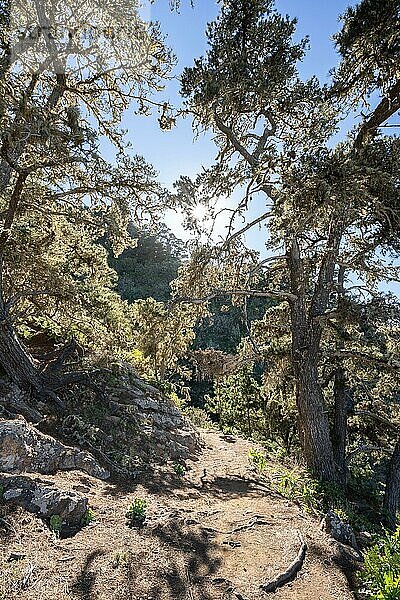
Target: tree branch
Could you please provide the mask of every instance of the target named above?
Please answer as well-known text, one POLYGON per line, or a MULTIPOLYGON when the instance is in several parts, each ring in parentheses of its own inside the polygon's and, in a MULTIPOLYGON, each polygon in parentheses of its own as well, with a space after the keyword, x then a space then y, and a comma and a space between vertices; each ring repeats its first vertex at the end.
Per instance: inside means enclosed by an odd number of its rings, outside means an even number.
POLYGON ((352 461, 357 455, 361 453, 380 452, 389 454, 391 453, 389 449, 378 446, 369 445, 365 444, 367 445, 362 445, 357 448, 349 453, 346 458, 346 467, 348 467, 352 461))
POLYGON ((333 357, 342 358, 354 358, 368 362, 374 363, 378 365, 382 365, 388 368, 400 369, 400 362, 392 359, 390 356, 383 356, 377 357, 361 352, 353 350, 332 350, 326 349, 323 351, 333 357))
POLYGON ((263 291, 247 289, 247 290, 233 289, 235 290, 216 290, 212 293, 201 298, 193 298, 187 297, 177 298, 171 302, 175 304, 177 303, 202 304, 225 295, 235 296, 256 297, 263 297, 290 302, 296 300, 297 297, 291 293, 278 290, 267 290, 263 291))
MULTIPOLYGON (((214 105, 214 119, 217 127, 229 140, 236 152, 238 152, 248 163, 255 170, 259 165, 260 156, 265 147, 268 137, 275 133, 276 125, 274 120, 271 114, 267 112, 259 114, 264 114, 270 122, 271 126, 270 128, 266 127, 253 154, 246 149, 236 136, 231 128, 224 123, 218 114, 216 105, 214 105)), ((270 197, 274 194, 274 187, 259 181, 261 190, 270 197)))
POLYGON ((370 418, 379 422, 383 424, 397 434, 399 433, 400 429, 397 425, 393 423, 388 419, 372 412, 373 411, 363 410, 357 410, 359 411, 354 411, 353 415, 356 416, 364 416, 368 418, 370 418))
POLYGON ((222 249, 225 249, 233 240, 238 238, 239 237, 247 231, 256 225, 262 222, 272 215, 272 211, 268 211, 252 221, 242 228, 233 234, 226 240, 224 242, 222 249))
POLYGON ((8 300, 5 304, 5 309, 6 313, 9 313, 12 307, 20 301, 20 300, 32 297, 36 297, 45 295, 53 297, 60 297, 64 296, 59 292, 55 292, 50 290, 27 290, 29 291, 16 293, 10 298, 8 300))
POLYGON ((356 137, 354 145, 355 149, 360 149, 374 131, 382 125, 387 120, 397 112, 400 108, 400 79, 389 91, 386 97, 381 100, 381 101, 369 117, 366 122, 363 123, 356 137))
POLYGON ((2 229, 0 233, 0 256, 4 253, 5 246, 8 240, 10 232, 21 197, 25 182, 29 173, 23 172, 19 174, 12 193, 2 229))

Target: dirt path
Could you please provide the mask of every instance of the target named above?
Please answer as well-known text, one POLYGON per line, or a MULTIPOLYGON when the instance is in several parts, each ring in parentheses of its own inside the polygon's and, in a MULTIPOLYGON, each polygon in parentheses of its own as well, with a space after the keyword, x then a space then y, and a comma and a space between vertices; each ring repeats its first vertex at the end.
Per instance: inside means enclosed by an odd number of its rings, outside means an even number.
POLYGON ((308 549, 303 567, 295 581, 279 589, 274 596, 277 600, 346 600, 352 598, 345 577, 336 564, 334 543, 320 531, 315 520, 305 514, 295 505, 266 489, 260 488, 247 460, 250 443, 238 439, 232 442, 215 432, 202 432, 205 448, 198 460, 190 463, 188 474, 183 478, 177 478, 168 468, 143 477, 141 482, 124 491, 112 485, 100 482, 76 472, 53 477, 37 476, 43 480, 54 482, 61 487, 78 490, 87 495, 98 518, 94 524, 83 529, 73 538, 56 540, 41 521, 19 509, 6 516, 16 530, 6 535, 0 530, 2 553, 0 560, 0 599, 37 600, 41 599, 124 600, 243 600, 268 599, 271 595, 261 591, 259 586, 286 569, 297 555, 300 545, 298 531, 306 538, 308 549), (148 500, 148 518, 143 529, 131 529, 126 526, 125 513, 134 495, 148 500), (24 554, 20 560, 8 562, 11 552, 24 554), (25 588, 20 581, 26 575, 25 588))

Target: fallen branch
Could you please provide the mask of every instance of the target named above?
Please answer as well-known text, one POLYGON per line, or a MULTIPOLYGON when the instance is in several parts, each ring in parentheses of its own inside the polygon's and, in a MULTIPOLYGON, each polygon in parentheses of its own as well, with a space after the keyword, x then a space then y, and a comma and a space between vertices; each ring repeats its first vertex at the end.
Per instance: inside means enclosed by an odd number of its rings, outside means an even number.
POLYGON ((260 588, 265 592, 271 593, 276 591, 280 587, 293 580, 303 565, 304 561, 306 555, 307 545, 305 541, 300 532, 298 532, 299 537, 301 544, 300 549, 296 558, 288 568, 286 571, 280 574, 274 579, 269 582, 260 585, 260 588))

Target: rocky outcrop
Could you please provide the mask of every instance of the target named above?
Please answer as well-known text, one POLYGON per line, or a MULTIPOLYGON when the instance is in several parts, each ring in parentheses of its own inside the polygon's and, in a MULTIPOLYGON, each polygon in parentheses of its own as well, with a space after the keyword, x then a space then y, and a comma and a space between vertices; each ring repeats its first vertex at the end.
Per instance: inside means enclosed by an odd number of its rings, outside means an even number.
POLYGON ((73 447, 66 446, 53 438, 42 433, 27 423, 24 419, 20 419, 0 421, 0 471, 13 474, 30 473, 52 474, 60 470, 81 470, 94 477, 105 480, 110 476, 109 472, 98 464, 91 454, 73 447))
POLYGON ((338 542, 351 546, 354 550, 359 551, 357 541, 352 527, 347 523, 343 522, 337 514, 333 510, 329 510, 321 521, 321 529, 333 537, 338 542))
POLYGON ((184 459, 194 455, 199 447, 199 436, 192 425, 172 403, 155 388, 138 380, 128 386, 110 389, 110 416, 133 421, 137 428, 138 452, 145 451, 147 456, 157 455, 169 459, 184 459))
POLYGON ((106 478, 110 473, 115 477, 134 478, 149 466, 170 461, 184 461, 195 456, 200 447, 200 437, 190 422, 170 400, 156 388, 140 379, 129 364, 113 365, 112 371, 100 371, 95 374, 89 385, 83 383, 72 390, 64 389, 63 402, 66 407, 65 412, 55 412, 54 408, 40 399, 34 399, 7 382, 0 383, 0 417, 5 418, 0 424, 0 471, 11 473, 35 472, 42 473, 52 473, 58 470, 77 469, 84 471, 95 477, 106 478), (32 421, 38 424, 36 429, 26 423, 32 421), (69 444, 65 447, 58 439, 69 444), (21 413, 27 421, 20 418, 21 413), (41 432, 54 436, 49 437, 41 432))
POLYGON ((58 532, 63 533, 72 532, 78 529, 82 526, 82 521, 88 508, 88 499, 74 492, 53 488, 29 477, 16 476, 0 476, 0 482, 3 489, 2 500, 20 506, 44 519, 50 527, 52 523, 52 517, 57 519, 58 532))
MULTIPOLYGON (((74 396, 68 404, 68 414, 61 423, 61 429, 65 438, 72 440, 74 444, 85 447, 103 463, 101 458, 94 449, 101 450, 103 454, 107 454, 124 469, 127 476, 135 476, 149 465, 173 460, 183 461, 196 455, 200 448, 200 436, 188 419, 184 417, 178 407, 158 389, 140 379, 130 365, 121 364, 113 366, 113 375, 96 382, 101 391, 100 396, 91 390, 81 397, 74 396)), ((109 465, 113 473, 119 471, 109 465)))

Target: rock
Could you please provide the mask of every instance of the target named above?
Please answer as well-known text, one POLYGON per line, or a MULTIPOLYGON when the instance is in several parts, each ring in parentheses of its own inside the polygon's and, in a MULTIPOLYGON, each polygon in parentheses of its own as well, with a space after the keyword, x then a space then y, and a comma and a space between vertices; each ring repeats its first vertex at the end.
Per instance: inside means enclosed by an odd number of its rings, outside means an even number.
POLYGON ((362 531, 357 533, 356 537, 358 544, 360 547, 365 548, 371 546, 374 542, 374 537, 367 531, 362 531))
MULTIPOLYGON (((182 460, 195 456, 201 445, 200 436, 188 419, 184 417, 176 406, 156 388, 140 380, 131 366, 125 363, 116 365, 117 384, 109 384, 104 393, 109 398, 108 407, 111 414, 106 419, 108 424, 121 425, 121 421, 129 423, 133 421, 136 426, 134 434, 130 431, 125 441, 130 445, 131 456, 135 455, 146 462, 150 456, 152 461, 182 460), (120 421, 114 420, 116 416, 120 421)), ((118 436, 123 439, 122 429, 118 436)))
POLYGON ((106 479, 110 476, 109 472, 98 464, 92 455, 85 451, 81 451, 76 448, 63 445, 52 437, 45 435, 22 419, 20 420, 12 420, 0 421, 0 471, 7 473, 35 472, 43 474, 51 474, 61 470, 81 470, 94 477, 101 479, 106 479))
POLYGON ((357 541, 352 527, 347 523, 343 522, 337 514, 333 510, 329 510, 321 522, 321 529, 326 532, 339 542, 350 546, 359 552, 357 541))
POLYGON ((74 492, 49 487, 28 477, 18 476, 2 476, 0 479, 1 483, 4 487, 3 500, 22 507, 41 518, 49 523, 52 516, 58 515, 62 523, 62 529, 64 532, 76 530, 80 528, 83 517, 88 508, 88 499, 74 492))

